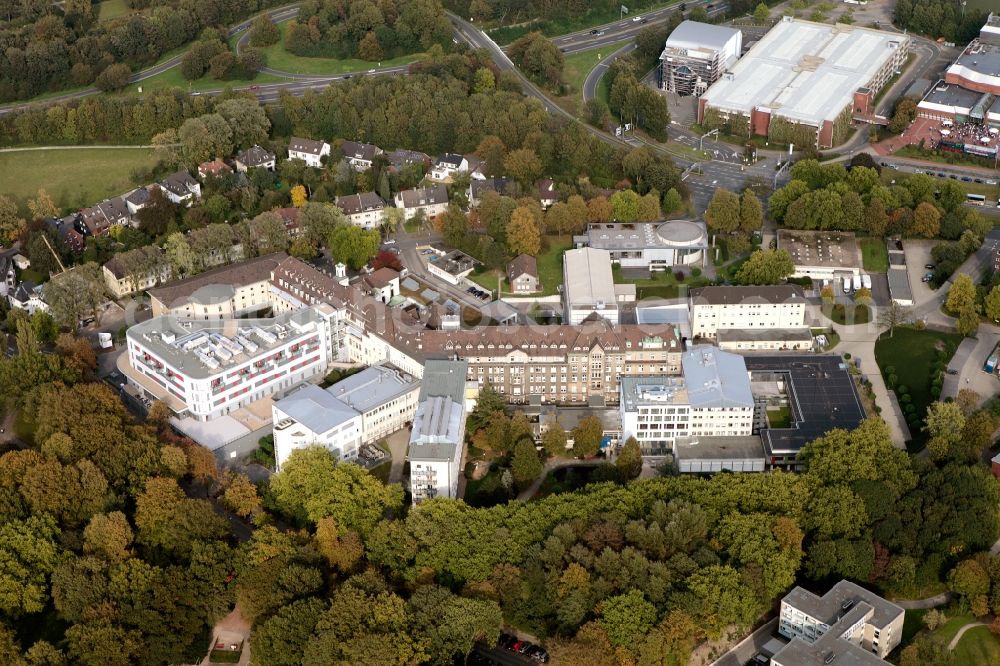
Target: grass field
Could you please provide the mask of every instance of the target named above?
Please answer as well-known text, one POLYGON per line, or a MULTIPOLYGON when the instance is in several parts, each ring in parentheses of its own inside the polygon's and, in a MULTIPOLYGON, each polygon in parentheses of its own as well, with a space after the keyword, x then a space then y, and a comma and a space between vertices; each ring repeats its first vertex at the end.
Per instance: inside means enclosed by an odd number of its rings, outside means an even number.
POLYGON ((987 626, 979 626, 966 631, 954 649, 957 664, 1000 664, 1000 637, 991 633, 987 626))
POLYGON ((864 270, 870 272, 886 272, 889 266, 888 259, 888 255, 884 239, 875 237, 863 237, 858 239, 862 252, 863 266, 864 270))
POLYGON ((843 304, 838 303, 829 308, 824 306, 823 310, 824 314, 837 324, 844 325, 849 325, 864 324, 869 322, 871 317, 871 311, 869 307, 862 305, 855 305, 853 312, 848 311, 843 304), (847 320, 850 315, 850 321, 847 320))
POLYGON ((40 188, 46 189, 57 205, 64 209, 83 207, 123 192, 136 184, 131 182, 130 175, 135 168, 150 168, 155 162, 152 149, 110 147, 105 148, 63 149, 0 152, 0 193, 14 197, 21 205, 29 197, 34 197, 40 188))
MULTIPOLYGON (((897 378, 897 386, 906 386, 915 409, 915 413, 922 423, 928 405, 932 402, 931 386, 935 378, 939 377, 943 367, 937 360, 937 348, 941 346, 950 352, 944 360, 944 366, 963 338, 956 334, 905 327, 895 329, 894 336, 890 337, 888 332, 883 333, 875 343, 875 359, 888 384, 886 368, 892 367, 897 378)), ((911 427, 911 431, 917 444, 923 443, 925 436, 920 430, 911 427)))
POLYGON ((98 6, 98 16, 100 20, 104 21, 112 19, 131 13, 134 11, 127 7, 124 0, 102 0, 98 6))
POLYGON ((287 81, 289 79, 267 74, 258 74, 253 80, 240 80, 218 81, 207 75, 195 81, 188 81, 182 76, 179 65, 150 78, 129 86, 126 90, 130 92, 138 92, 139 86, 145 92, 168 88, 178 88, 193 92, 220 89, 227 87, 242 87, 255 84, 272 83, 287 81))
POLYGON ((605 58, 627 44, 629 40, 625 40, 610 45, 566 55, 564 57, 563 81, 568 88, 567 95, 578 97, 582 94, 584 82, 591 71, 605 58))
POLYGON ((280 26, 282 36, 278 43, 262 49, 267 59, 267 66, 276 70, 286 72, 298 74, 325 74, 334 75, 352 72, 359 72, 378 67, 385 67, 406 64, 420 59, 424 54, 412 54, 382 61, 378 63, 354 59, 344 59, 301 57, 284 50, 284 39, 289 23, 284 21, 280 26))
POLYGON ((572 248, 572 237, 568 235, 543 236, 543 251, 537 258, 537 266, 543 295, 550 295, 558 293, 558 286, 563 283, 562 270, 562 258, 565 251, 572 248))

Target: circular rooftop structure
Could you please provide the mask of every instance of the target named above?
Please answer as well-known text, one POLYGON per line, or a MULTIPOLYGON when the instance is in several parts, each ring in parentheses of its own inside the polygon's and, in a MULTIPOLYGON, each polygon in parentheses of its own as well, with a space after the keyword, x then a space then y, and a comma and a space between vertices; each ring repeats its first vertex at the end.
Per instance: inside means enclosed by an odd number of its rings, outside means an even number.
POLYGON ((657 235, 666 243, 677 246, 690 246, 703 245, 707 239, 705 230, 702 226, 692 221, 679 219, 665 222, 658 226, 656 230, 657 235))

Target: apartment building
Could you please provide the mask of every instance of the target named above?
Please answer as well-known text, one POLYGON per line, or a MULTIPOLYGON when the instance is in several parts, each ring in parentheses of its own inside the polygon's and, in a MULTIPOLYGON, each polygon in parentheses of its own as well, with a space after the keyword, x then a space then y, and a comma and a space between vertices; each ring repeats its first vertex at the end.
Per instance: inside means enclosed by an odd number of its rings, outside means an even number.
POLYGON ((408 221, 421 212, 429 219, 446 212, 449 203, 447 188, 443 185, 436 185, 397 192, 394 197, 395 207, 403 209, 404 220, 408 221))
POLYGON ((111 258, 102 268, 102 273, 109 292, 117 299, 121 298, 130 294, 147 290, 169 281, 173 273, 173 269, 162 250, 151 245, 131 252, 142 252, 146 260, 144 264, 150 267, 144 274, 132 274, 129 269, 121 254, 111 258))
POLYGON ((295 137, 291 137, 288 148, 289 160, 297 159, 303 161, 308 167, 319 168, 323 165, 322 158, 330 155, 330 145, 324 141, 295 137))
POLYGON ((625 376, 620 381, 621 398, 619 402, 623 439, 635 436, 644 455, 658 456, 673 452, 678 438, 697 437, 746 437, 752 434, 754 405, 749 376, 742 357, 710 347, 697 347, 681 355, 681 376, 662 375, 645 377, 625 376))
POLYGON ((335 204, 344 214, 352 225, 367 229, 379 227, 386 219, 386 203, 376 192, 365 192, 348 196, 336 197, 335 204))
MULTIPOLYGON (((728 345, 736 345, 743 337, 748 341, 757 339, 754 334, 763 330, 776 331, 804 331, 808 333, 806 322, 807 302, 802 288, 795 284, 768 286, 711 286, 691 290, 689 298, 689 309, 691 321, 691 334, 696 338, 719 339, 725 338, 728 345)), ((754 347, 743 346, 738 348, 749 349, 754 347)), ((775 331, 770 337, 779 335, 775 331)))
POLYGON ((329 304, 320 304, 272 318, 229 320, 191 320, 165 314, 133 326, 127 331, 127 353, 119 357, 119 369, 150 397, 164 401, 176 414, 207 421, 289 388, 324 371, 336 355, 337 312, 329 304))
POLYGON ((420 394, 409 442, 408 457, 410 464, 410 488, 414 504, 436 497, 456 498, 463 454, 467 401, 466 379, 469 365, 462 360, 429 360, 425 365, 420 394))
POLYGON ((804 666, 842 663, 878 665, 888 663, 883 660, 900 643, 904 617, 904 609, 854 583, 844 580, 839 582, 821 597, 797 586, 782 599, 778 632, 791 641, 771 658, 772 666, 804 666))
POLYGON ((272 416, 275 458, 278 471, 295 449, 316 445, 324 446, 339 459, 350 461, 355 460, 361 443, 363 419, 360 413, 315 384, 306 383, 290 391, 288 395, 272 404, 272 416))

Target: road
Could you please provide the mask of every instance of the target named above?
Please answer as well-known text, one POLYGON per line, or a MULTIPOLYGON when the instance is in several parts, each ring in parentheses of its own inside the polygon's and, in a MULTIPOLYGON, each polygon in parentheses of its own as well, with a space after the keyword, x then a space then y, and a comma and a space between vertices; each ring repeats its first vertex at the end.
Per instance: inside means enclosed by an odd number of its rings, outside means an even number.
POLYGON ((763 625, 714 662, 709 666, 742 666, 752 659, 768 641, 774 637, 779 619, 774 618, 763 625))

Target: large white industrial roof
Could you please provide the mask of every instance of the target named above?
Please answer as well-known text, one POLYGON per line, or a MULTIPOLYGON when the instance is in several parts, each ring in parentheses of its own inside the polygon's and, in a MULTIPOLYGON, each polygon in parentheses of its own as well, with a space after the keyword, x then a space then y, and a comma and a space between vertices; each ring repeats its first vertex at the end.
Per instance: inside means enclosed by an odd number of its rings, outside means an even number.
POLYGON ((616 301, 610 254, 607 250, 587 247, 565 251, 564 257, 564 270, 566 298, 571 307, 603 303, 610 307, 614 305, 616 301))
POLYGON ((732 69, 709 88, 703 96, 709 106, 725 111, 748 115, 755 106, 769 109, 775 114, 796 122, 817 126, 825 120, 834 120, 845 107, 852 102, 854 92, 869 83, 907 36, 843 24, 830 25, 790 19, 778 22, 732 69))
POLYGON ((666 47, 693 49, 711 48, 715 50, 723 50, 731 39, 741 31, 739 29, 689 20, 685 20, 679 24, 666 40, 666 47))

